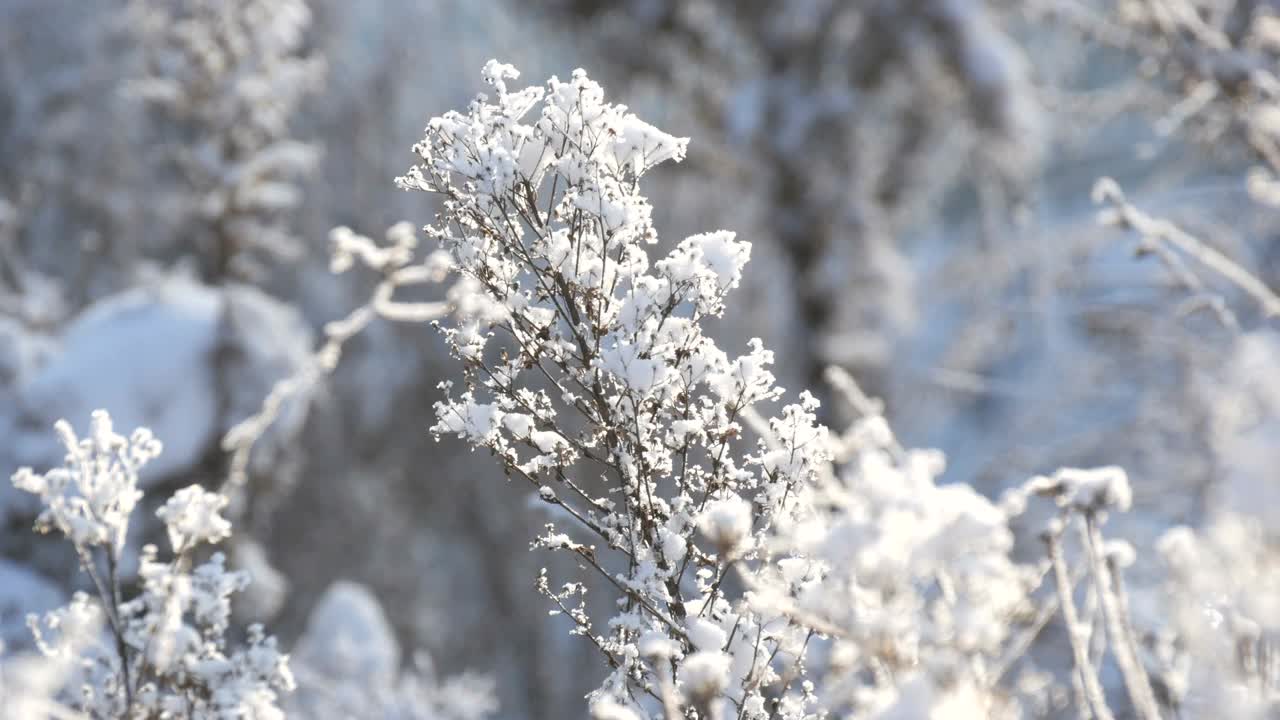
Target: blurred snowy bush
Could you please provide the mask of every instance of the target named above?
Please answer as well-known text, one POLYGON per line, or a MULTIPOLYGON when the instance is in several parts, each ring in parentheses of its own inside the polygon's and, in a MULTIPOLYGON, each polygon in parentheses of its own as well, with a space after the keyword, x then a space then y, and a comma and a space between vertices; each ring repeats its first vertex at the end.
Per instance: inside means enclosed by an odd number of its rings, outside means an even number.
POLYGON ((297 179, 316 165, 318 147, 291 138, 289 126, 304 96, 318 89, 324 69, 323 61, 305 54, 305 35, 313 13, 304 0, 185 0, 181 2, 137 0, 131 4, 132 24, 146 57, 147 74, 132 84, 133 93, 158 107, 188 140, 174 148, 173 162, 186 186, 187 216, 201 227, 205 277, 213 281, 225 277, 251 278, 263 275, 262 259, 296 259, 302 247, 281 221, 283 214, 302 203, 297 179))
MULTIPOLYGON (((64 420, 56 428, 67 454, 64 465, 40 475, 25 467, 13 476, 12 485, 39 498, 43 509, 35 529, 59 532, 72 546, 97 596, 77 592, 68 605, 26 617, 38 651, 0 657, 0 704, 7 717, 139 718, 152 717, 273 719, 285 717, 285 711, 316 718, 400 718, 422 720, 479 720, 495 710, 487 680, 472 675, 437 681, 427 655, 415 656, 415 670, 401 674, 399 646, 375 598, 362 586, 339 582, 318 603, 292 662, 257 623, 233 632, 231 598, 252 583, 247 571, 227 571, 224 553, 202 551, 204 545, 218 545, 232 534, 232 525, 221 514, 229 498, 194 484, 177 491, 156 513, 167 531, 172 556, 162 561, 155 545, 141 547, 135 576, 126 575, 129 523, 141 498, 140 471, 162 454, 160 443, 144 428, 126 438, 115 433, 110 416, 94 412, 90 436, 80 440, 64 420)), ((15 600, 26 609, 49 603, 58 593, 0 565, 7 603, 15 600)))

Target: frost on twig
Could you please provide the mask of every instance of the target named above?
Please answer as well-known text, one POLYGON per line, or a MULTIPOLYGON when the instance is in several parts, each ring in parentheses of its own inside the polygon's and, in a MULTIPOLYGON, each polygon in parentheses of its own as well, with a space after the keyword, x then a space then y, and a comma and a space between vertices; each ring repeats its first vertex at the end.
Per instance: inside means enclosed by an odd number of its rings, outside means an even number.
POLYGON ((1136 232, 1142 238, 1138 251, 1157 254, 1183 286, 1197 297, 1203 297, 1227 327, 1238 329, 1238 321, 1222 300, 1208 292, 1202 280, 1185 265, 1184 256, 1223 278, 1254 300, 1268 318, 1280 316, 1280 297, 1249 271, 1229 257, 1168 221, 1150 216, 1130 203, 1116 182, 1109 178, 1102 178, 1095 184, 1093 195, 1095 203, 1108 205, 1099 218, 1102 224, 1136 232))
POLYGON ((1110 512, 1126 512, 1132 504, 1132 492, 1127 475, 1121 468, 1112 466, 1092 469, 1062 468, 1051 476, 1038 476, 1005 494, 1002 505, 1019 514, 1026 509, 1029 498, 1034 495, 1051 498, 1061 510, 1042 533, 1054 576, 1059 605, 1072 651, 1077 687, 1091 710, 1099 718, 1112 717, 1099 678, 1099 661, 1089 649, 1090 624, 1082 621, 1074 598, 1075 586, 1068 573, 1063 534, 1073 525, 1078 529, 1088 571, 1090 598, 1100 604, 1106 633, 1095 647, 1109 649, 1117 664, 1136 715, 1147 720, 1155 720, 1161 717, 1159 704, 1146 667, 1140 655, 1140 644, 1131 617, 1131 610, 1122 575, 1123 569, 1132 563, 1134 551, 1127 543, 1105 541, 1100 528, 1110 512))
POLYGON ((279 417, 291 399, 306 393, 336 368, 346 342, 363 330, 377 317, 398 321, 425 322, 444 316, 448 310, 445 303, 405 302, 394 299, 395 291, 404 287, 440 282, 449 268, 441 254, 430 254, 422 263, 414 263, 414 253, 418 240, 411 224, 401 222, 386 230, 387 245, 380 247, 375 242, 344 227, 335 228, 330 235, 332 245, 331 270, 336 273, 346 272, 359 259, 362 264, 380 274, 381 278, 367 303, 341 319, 326 324, 323 329, 325 340, 303 364, 298 372, 277 382, 264 399, 258 412, 239 422, 226 433, 221 441, 222 449, 232 454, 225 489, 239 487, 247 483, 249 466, 255 446, 279 417))
POLYGON ((1130 508, 1132 501, 1132 492, 1127 475, 1122 468, 1111 466, 1091 469, 1062 468, 1049 477, 1039 476, 1031 479, 1020 489, 1007 494, 1004 501, 1013 503, 1015 496, 1033 494, 1051 497, 1061 507, 1080 512, 1091 513, 1112 510, 1123 512, 1130 508))

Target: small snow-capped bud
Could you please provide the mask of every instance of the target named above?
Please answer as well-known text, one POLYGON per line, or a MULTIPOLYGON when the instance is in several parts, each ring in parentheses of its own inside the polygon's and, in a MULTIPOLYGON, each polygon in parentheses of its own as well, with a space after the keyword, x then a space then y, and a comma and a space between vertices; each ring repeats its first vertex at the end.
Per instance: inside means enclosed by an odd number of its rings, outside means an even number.
POLYGON ((98 449, 105 452, 115 450, 126 445, 126 439, 114 432, 114 426, 109 414, 104 410, 99 409, 91 412, 91 428, 90 437, 98 449))
POLYGON ((642 656, 660 659, 665 659, 675 656, 679 650, 677 642, 663 633, 651 631, 640 638, 637 644, 637 649, 642 656))
POLYGON ((1176 526, 1163 533, 1156 543, 1156 549, 1166 564, 1175 570, 1192 568, 1198 566, 1200 559, 1199 543, 1194 531, 1186 526, 1176 526))
POLYGON ((1133 546, 1129 542, 1122 540, 1109 540, 1104 545, 1104 554, 1109 562, 1118 568, 1123 568, 1130 567, 1136 561, 1136 552, 1133 546))
POLYGON ((998 504, 1000 509, 1006 516, 1015 517, 1023 514, 1027 509, 1029 494, 1025 487, 1016 487, 1006 490, 1001 496, 998 504))
POLYGON ((177 491, 156 514, 166 524, 172 547, 176 551, 182 551, 202 542, 217 543, 229 536, 231 532, 231 524, 219 515, 219 511, 229 503, 225 496, 207 491, 196 484, 177 491))
POLYGON ((696 649, 704 651, 718 651, 723 649, 727 642, 727 634, 718 624, 704 618, 696 617, 687 622, 687 633, 690 640, 696 649))
POLYGON ((749 542, 752 525, 752 508, 750 503, 736 495, 710 502, 699 517, 699 529, 707 539, 714 543, 720 552, 729 555, 741 550, 749 542))
POLYGON ((1096 204, 1111 202, 1122 202, 1126 199, 1123 191, 1115 180, 1109 177, 1101 177, 1095 183, 1091 192, 1091 199, 1096 204))
POLYGON ((505 80, 518 78, 520 73, 513 65, 501 62, 496 59, 490 59, 483 65, 482 74, 484 81, 498 89, 501 94, 506 92, 505 80))
POLYGON ((18 469, 10 480, 17 489, 42 496, 47 490, 48 484, 44 476, 34 473, 30 467, 23 467, 18 469))
POLYGON ((730 663, 731 658, 723 652, 696 652, 687 657, 681 667, 679 673, 682 688, 688 699, 695 703, 706 703, 723 693, 728 686, 730 663))
POLYGON ((410 250, 416 247, 418 240, 415 226, 411 223, 407 221, 400 221, 390 226, 385 232, 385 236, 388 241, 394 245, 410 250))

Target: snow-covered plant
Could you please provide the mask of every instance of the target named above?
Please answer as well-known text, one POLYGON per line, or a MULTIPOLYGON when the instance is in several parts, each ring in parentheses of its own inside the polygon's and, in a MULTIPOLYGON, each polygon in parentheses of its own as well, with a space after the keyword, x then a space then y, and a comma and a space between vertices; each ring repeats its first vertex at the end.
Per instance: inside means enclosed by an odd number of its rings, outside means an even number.
POLYGON ((1181 525, 1167 531, 1156 546, 1168 572, 1159 602, 1151 609, 1164 622, 1156 625, 1148 640, 1149 651, 1169 705, 1184 716, 1199 717, 1211 712, 1244 718, 1274 717, 1280 706, 1280 588, 1280 565, 1275 554, 1275 539, 1257 519, 1235 513, 1222 513, 1200 532, 1181 525))
MULTIPOLYGON (((403 188, 441 194, 444 209, 425 231, 441 241, 461 279, 453 291, 458 322, 442 329, 448 345, 465 366, 465 388, 443 384, 450 397, 437 405, 436 436, 456 435, 492 453, 508 473, 529 483, 558 514, 534 545, 571 553, 618 591, 618 614, 601 623, 581 603, 582 583, 554 586, 544 574, 538 586, 598 649, 613 671, 592 699, 593 706, 641 709, 677 690, 688 708, 707 718, 725 703, 753 718, 770 714, 768 693, 783 689, 781 667, 797 664, 806 633, 778 611, 766 616, 727 598, 732 564, 770 557, 766 537, 772 524, 793 506, 796 487, 809 482, 828 458, 824 429, 814 423, 812 399, 788 407, 772 424, 784 447, 743 446, 742 414, 782 395, 768 368, 773 355, 754 340, 745 355, 731 358, 703 333, 702 321, 723 312, 726 295, 737 285, 751 246, 725 231, 689 237, 663 258, 651 262, 646 248, 658 240, 638 180, 658 162, 683 159, 688 140, 670 136, 603 98, 602 89, 579 69, 569 81, 508 91, 516 69, 491 60, 483 72, 498 97, 477 99, 465 114, 452 112, 433 120, 415 150, 422 160, 398 181, 403 188)), ((802 717, 807 698, 789 700, 783 716, 802 717)))
POLYGON ((641 3, 541 0, 537 4, 586 25, 578 34, 596 41, 602 59, 624 74, 655 79, 680 116, 697 123, 702 151, 683 174, 697 175, 699 204, 713 205, 716 191, 724 192, 743 223, 754 221, 786 260, 771 268, 770 293, 794 308, 796 344, 788 346, 789 361, 818 397, 827 396, 821 374, 831 362, 858 368, 862 377, 888 374, 892 337, 911 328, 919 308, 914 297, 917 271, 899 245, 923 214, 932 213, 940 196, 958 185, 978 187, 986 210, 998 214, 1007 200, 1017 201, 1041 156, 1045 130, 1030 64, 1012 29, 1006 4, 974 0, 921 0, 873 3, 820 0, 804 3, 656 0, 641 3))
POLYGON ((280 718, 278 695, 294 688, 286 657, 259 625, 250 626, 244 642, 236 647, 229 640, 231 595, 248 585, 248 574, 226 570, 224 556, 217 552, 195 565, 196 553, 229 537, 232 527, 220 514, 227 500, 196 485, 179 490, 156 512, 166 527, 172 551, 164 560, 155 545, 143 546, 138 563, 135 591, 130 592, 122 568, 131 515, 142 496, 138 486, 138 472, 161 452, 160 443, 144 428, 126 438, 116 433, 106 412, 97 411, 87 438, 78 438, 68 423, 60 421, 56 428, 68 452, 64 466, 40 475, 25 467, 13 476, 13 485, 40 498, 43 508, 36 527, 43 532, 58 531, 72 543, 97 595, 77 594, 69 606, 29 620, 39 651, 57 668, 44 673, 62 680, 18 687, 15 702, 42 704, 51 701, 91 718, 175 717, 200 718, 280 718), (48 691, 48 697, 29 697, 39 690, 48 691))
POLYGON ((1013 515, 1024 512, 1032 495, 1051 498, 1059 510, 1041 533, 1056 589, 1057 605, 1064 623, 1071 652, 1077 708, 1102 720, 1114 718, 1100 676, 1101 651, 1109 649, 1119 668, 1135 715, 1146 720, 1158 720, 1160 714, 1155 691, 1141 658, 1123 573, 1135 561, 1135 550, 1125 541, 1106 541, 1100 529, 1111 512, 1126 512, 1132 504, 1132 491, 1125 470, 1114 466, 1091 469, 1064 468, 1047 477, 1037 476, 1006 493, 1001 504, 1013 515), (1077 531, 1089 582, 1087 596, 1090 613, 1084 618, 1076 600, 1076 581, 1068 566, 1064 535, 1073 528, 1077 531), (1102 630, 1094 628, 1094 611, 1100 605, 1102 630))
MULTIPOLYGON (((821 474, 817 483, 795 489, 803 509, 778 522, 771 543, 791 556, 774 566, 753 567, 751 605, 761 608, 777 607, 830 640, 815 678, 824 709, 840 715, 892 718, 925 717, 1017 717, 1017 707, 1006 692, 998 689, 1019 626, 1028 624, 1035 610, 1029 593, 1039 581, 1034 568, 1018 565, 1009 557, 1015 541, 1006 512, 965 484, 937 485, 946 460, 938 451, 902 449, 883 417, 874 411, 855 422, 831 444, 841 470, 821 474)), ((837 388, 854 391, 853 379, 834 369, 829 374, 837 388)))
POLYGON ((186 212, 203 223, 204 237, 200 238, 210 278, 252 275, 262 257, 287 258, 296 256, 300 247, 283 222, 284 214, 300 203, 299 177, 316 164, 318 148, 291 137, 289 125, 304 97, 318 87, 324 65, 306 54, 304 40, 312 15, 305 0, 134 0, 129 10, 147 61, 146 75, 133 83, 134 92, 160 109, 165 119, 182 133, 174 159, 188 191, 186 212))
POLYGON ((722 314, 750 253, 750 245, 723 231, 691 236, 654 261, 647 248, 657 241, 639 179, 656 164, 683 158, 687 144, 604 99, 602 88, 578 69, 567 83, 553 77, 544 88, 507 89, 516 69, 490 60, 483 73, 497 95, 432 120, 415 151, 421 160, 398 182, 402 188, 439 194, 444 207, 426 233, 439 240, 460 280, 450 292, 456 322, 438 325, 464 370, 464 387, 445 381, 434 435, 457 436, 493 455, 509 475, 528 483, 553 512, 535 546, 568 553, 617 592, 617 613, 603 622, 588 609, 583 581, 555 585, 544 570, 537 586, 599 651, 612 671, 590 701, 596 717, 682 717, 802 718, 825 712, 875 712, 887 716, 960 708, 994 715, 1012 707, 992 689, 1000 675, 984 668, 1003 659, 1011 624, 1028 615, 1034 574, 1009 560, 1012 538, 1004 512, 965 486, 936 486, 940 455, 901 450, 879 416, 835 439, 814 417, 819 403, 807 393, 766 419, 783 394, 769 369, 774 356, 754 339, 743 356, 729 357, 704 331, 704 321, 722 314), (815 673, 804 659, 813 646, 828 642, 815 673), (832 460, 850 465, 838 474, 832 460))

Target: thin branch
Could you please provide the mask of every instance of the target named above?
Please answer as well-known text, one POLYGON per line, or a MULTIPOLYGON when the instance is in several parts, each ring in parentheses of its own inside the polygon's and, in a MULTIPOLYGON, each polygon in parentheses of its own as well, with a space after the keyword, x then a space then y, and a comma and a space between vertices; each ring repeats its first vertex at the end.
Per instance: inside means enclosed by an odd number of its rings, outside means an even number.
POLYGON ((1084 522, 1081 533, 1091 566, 1094 584, 1099 594, 1113 653, 1117 661, 1136 712, 1142 720, 1159 720, 1160 716, 1157 702, 1146 672, 1137 654, 1137 645, 1127 615, 1127 611, 1113 589, 1112 572, 1103 556, 1103 542, 1097 512, 1087 511, 1084 515, 1084 522))
POLYGON ((1098 671, 1089 660, 1089 653, 1081 632, 1081 622, 1073 595, 1073 588, 1060 540, 1060 528, 1052 528, 1043 535, 1054 571, 1059 602, 1073 655, 1075 667, 1081 683, 1086 702, 1098 720, 1115 720, 1107 705, 1105 695, 1098 676, 1098 671))

